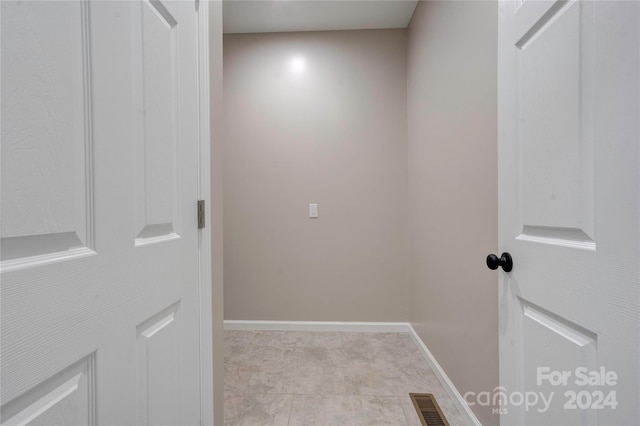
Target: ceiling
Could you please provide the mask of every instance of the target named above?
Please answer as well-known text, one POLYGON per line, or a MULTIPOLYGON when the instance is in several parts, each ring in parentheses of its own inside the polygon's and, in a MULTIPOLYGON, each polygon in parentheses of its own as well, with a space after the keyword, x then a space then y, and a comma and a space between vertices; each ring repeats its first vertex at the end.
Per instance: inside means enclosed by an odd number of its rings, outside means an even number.
POLYGON ((223 9, 223 24, 225 33, 244 33, 341 30, 400 28, 407 27, 417 4, 417 0, 259 0, 224 0, 223 9))

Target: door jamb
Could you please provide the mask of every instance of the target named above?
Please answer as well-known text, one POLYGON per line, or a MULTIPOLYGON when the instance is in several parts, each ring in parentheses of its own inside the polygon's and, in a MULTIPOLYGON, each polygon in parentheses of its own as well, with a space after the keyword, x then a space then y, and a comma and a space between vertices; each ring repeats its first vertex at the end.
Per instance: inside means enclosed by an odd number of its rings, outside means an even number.
MULTIPOLYGON (((200 425, 213 425, 214 414, 213 397, 213 351, 212 328, 212 292, 211 223, 207 223, 204 228, 198 231, 198 278, 199 322, 200 394, 200 425)), ((209 50, 209 6, 206 0, 195 0, 197 35, 197 55, 198 59, 197 72, 198 114, 197 118, 198 126, 198 200, 205 200, 208 208, 212 208, 210 193, 211 184, 210 179, 210 113, 209 50)))

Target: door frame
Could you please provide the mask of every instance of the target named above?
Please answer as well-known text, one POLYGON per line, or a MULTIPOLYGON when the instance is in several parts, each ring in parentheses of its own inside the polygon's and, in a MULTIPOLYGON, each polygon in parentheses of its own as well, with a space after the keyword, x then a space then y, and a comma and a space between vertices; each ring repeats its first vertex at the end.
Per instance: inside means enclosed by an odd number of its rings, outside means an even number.
MULTIPOLYGON (((200 379, 200 425, 213 425, 214 421, 213 386, 213 359, 212 292, 211 223, 205 223, 205 227, 198 232, 198 263, 199 267, 198 276, 199 323, 200 379)), ((209 7, 208 0, 194 0, 196 11, 198 66, 197 64, 198 122, 198 200, 206 200, 206 205, 211 209, 210 138, 211 133, 210 124, 209 28, 209 7)), ((194 215, 197 208, 194 204, 194 215)))

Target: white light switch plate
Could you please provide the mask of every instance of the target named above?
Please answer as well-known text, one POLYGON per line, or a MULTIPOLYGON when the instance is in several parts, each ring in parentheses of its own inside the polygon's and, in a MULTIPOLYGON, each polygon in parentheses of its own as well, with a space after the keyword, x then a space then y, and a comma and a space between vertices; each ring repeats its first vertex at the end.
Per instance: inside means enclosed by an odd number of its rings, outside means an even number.
POLYGON ((318 216, 318 204, 309 204, 309 217, 312 218, 317 218, 318 216))

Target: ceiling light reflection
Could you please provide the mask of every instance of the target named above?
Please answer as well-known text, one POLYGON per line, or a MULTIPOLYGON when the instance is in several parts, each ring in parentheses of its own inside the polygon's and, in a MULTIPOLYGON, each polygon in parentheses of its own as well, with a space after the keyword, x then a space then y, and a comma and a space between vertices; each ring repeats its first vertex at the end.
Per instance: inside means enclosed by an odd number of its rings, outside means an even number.
POLYGON ((290 65, 292 71, 297 74, 301 73, 305 70, 306 64, 304 58, 300 57, 296 57, 291 60, 290 65))

